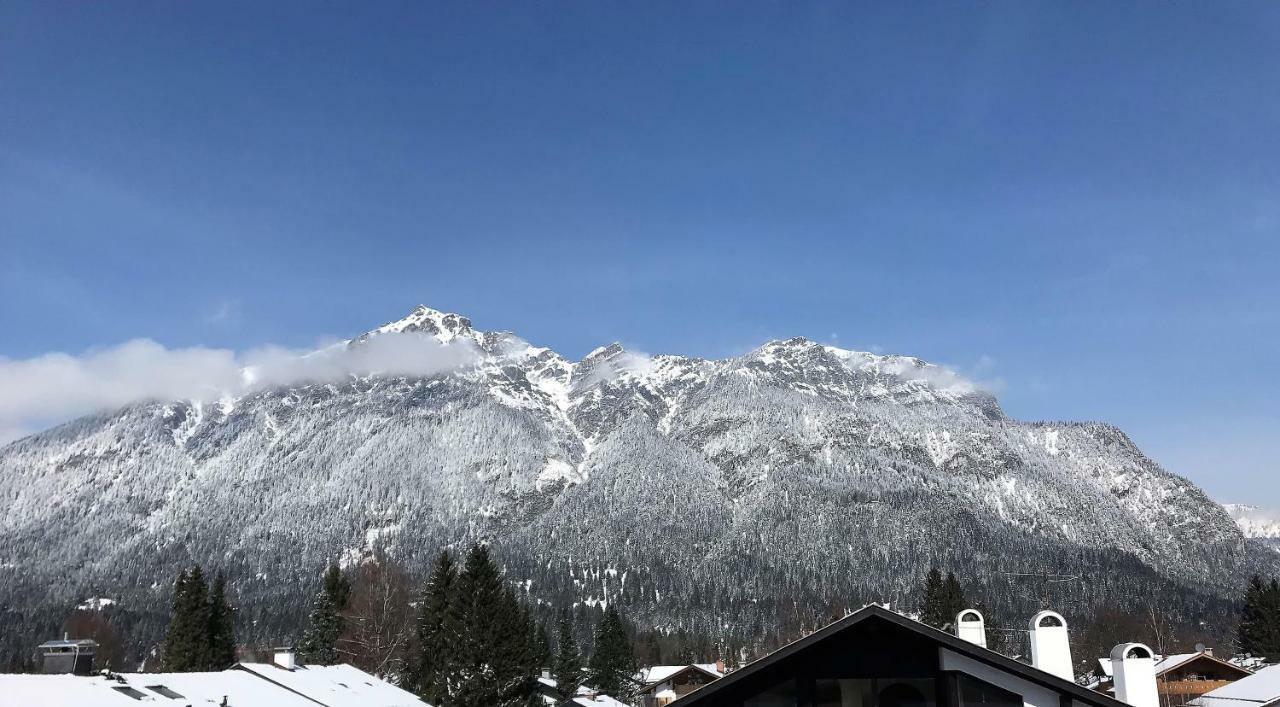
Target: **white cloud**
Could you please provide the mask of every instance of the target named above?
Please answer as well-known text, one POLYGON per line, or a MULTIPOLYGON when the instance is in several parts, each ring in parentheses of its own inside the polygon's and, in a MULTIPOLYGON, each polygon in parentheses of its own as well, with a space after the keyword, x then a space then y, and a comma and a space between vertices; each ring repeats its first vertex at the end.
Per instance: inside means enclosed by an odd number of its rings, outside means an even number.
POLYGON ((139 339, 109 348, 91 350, 79 355, 52 353, 17 361, 0 357, 0 443, 21 437, 45 426, 98 410, 111 409, 142 400, 214 400, 227 395, 238 396, 259 388, 313 382, 330 382, 377 373, 396 375, 429 375, 468 365, 476 360, 479 351, 466 339, 443 344, 429 337, 385 334, 353 347, 338 343, 316 351, 302 352, 271 346, 240 353, 227 349, 201 348, 169 349, 151 340, 139 339))

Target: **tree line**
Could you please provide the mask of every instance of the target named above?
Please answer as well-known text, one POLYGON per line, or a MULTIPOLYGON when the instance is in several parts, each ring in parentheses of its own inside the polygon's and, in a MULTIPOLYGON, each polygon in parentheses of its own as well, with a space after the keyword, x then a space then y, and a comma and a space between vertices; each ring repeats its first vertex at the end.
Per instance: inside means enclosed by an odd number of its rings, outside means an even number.
POLYGON ((622 699, 631 693, 636 666, 630 630, 615 606, 607 607, 597 627, 590 659, 585 662, 578 646, 569 607, 561 608, 554 645, 546 627, 503 575, 486 544, 477 544, 459 561, 447 550, 440 552, 424 585, 411 598, 406 578, 394 563, 378 557, 357 567, 355 586, 335 564, 327 569, 316 593, 299 648, 304 662, 323 665, 345 662, 391 679, 436 707, 474 707, 535 705, 540 703, 537 679, 544 669, 552 670, 562 697, 571 697, 582 684, 622 699))
MULTIPOLYGON (((635 630, 612 603, 602 610, 581 604, 557 607, 534 600, 523 585, 503 575, 487 546, 480 544, 459 557, 448 551, 438 553, 426 581, 416 589, 403 566, 378 553, 346 571, 331 564, 322 574, 297 646, 304 662, 325 665, 345 662, 393 681, 439 707, 536 704, 539 673, 548 670, 565 698, 584 685, 624 700, 634 692, 638 665, 702 663, 722 657, 731 669, 760 655, 746 644, 723 644, 709 637, 684 631, 635 630)), ((248 656, 245 645, 237 657, 236 615, 227 592, 227 578, 219 571, 211 582, 199 566, 181 570, 174 584, 171 613, 158 663, 166 671, 221 670, 248 656)), ((1168 617, 1152 609, 1148 615, 1103 609, 1071 630, 1082 665, 1120 641, 1141 640, 1164 653, 1203 637, 1184 633, 1185 617, 1168 617)), ((948 631, 960 610, 976 607, 988 618, 988 646, 1007 654, 1023 651, 1017 631, 982 605, 970 601, 956 574, 932 569, 922 579, 913 602, 923 623, 948 631)), ((1243 598, 1238 630, 1218 643, 1226 648, 1257 656, 1280 657, 1280 582, 1254 577, 1243 598)), ((120 639, 103 612, 76 611, 64 625, 79 637, 102 637, 117 646, 102 653, 116 655, 120 639)))

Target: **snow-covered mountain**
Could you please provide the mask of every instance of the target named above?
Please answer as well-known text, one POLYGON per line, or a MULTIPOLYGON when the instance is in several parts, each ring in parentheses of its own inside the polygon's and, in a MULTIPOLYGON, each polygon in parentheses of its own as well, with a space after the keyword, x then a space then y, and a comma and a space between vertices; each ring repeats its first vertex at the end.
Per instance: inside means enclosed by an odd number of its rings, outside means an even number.
POLYGON ((994 611, 1021 611, 1046 599, 1078 615, 1101 601, 1135 606, 1159 600, 1185 613, 1217 611, 1258 566, 1277 559, 1247 541, 1228 514, 1191 483, 1158 467, 1117 428, 1100 423, 1024 422, 1007 418, 993 396, 947 370, 914 358, 847 351, 800 338, 768 342, 745 355, 720 360, 634 354, 613 343, 574 361, 508 333, 477 331, 467 318, 422 308, 346 342, 323 355, 382 351, 363 358, 396 373, 322 378, 313 383, 251 388, 210 401, 152 401, 77 420, 0 448, 0 605, 15 611, 109 595, 127 606, 161 601, 178 566, 194 561, 229 571, 252 625, 265 634, 279 615, 300 613, 319 568, 333 556, 349 563, 380 546, 418 570, 441 546, 488 538, 535 602, 623 602, 636 622, 713 631, 730 625, 748 635, 818 620, 829 612, 871 600, 909 601, 925 569, 934 564, 958 572, 994 611), (432 342, 429 349, 380 345, 399 340, 432 342))
POLYGON ((1224 504, 1224 508, 1237 524, 1245 536, 1275 549, 1280 553, 1280 512, 1243 504, 1224 504))

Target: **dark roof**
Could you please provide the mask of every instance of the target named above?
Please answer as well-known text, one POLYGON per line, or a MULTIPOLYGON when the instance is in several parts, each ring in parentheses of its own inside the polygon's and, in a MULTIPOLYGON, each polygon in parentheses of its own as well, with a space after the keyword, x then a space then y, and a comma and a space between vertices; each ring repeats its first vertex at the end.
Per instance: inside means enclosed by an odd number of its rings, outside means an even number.
POLYGON ((1125 703, 1010 658, 876 605, 869 605, 817 631, 795 641, 760 659, 673 702, 671 707, 691 707, 729 686, 843 631, 869 620, 885 621, 931 640, 957 653, 1017 676, 1027 681, 1070 696, 1086 704, 1096 707, 1129 707, 1125 703))

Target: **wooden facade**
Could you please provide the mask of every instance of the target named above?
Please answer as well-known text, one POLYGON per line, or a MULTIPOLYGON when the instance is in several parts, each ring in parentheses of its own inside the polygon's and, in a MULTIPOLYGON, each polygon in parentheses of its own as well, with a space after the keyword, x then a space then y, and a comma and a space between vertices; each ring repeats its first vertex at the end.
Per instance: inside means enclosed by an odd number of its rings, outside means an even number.
POLYGON ((1124 707, 1115 700, 887 610, 871 605, 673 702, 670 707, 1124 707))

